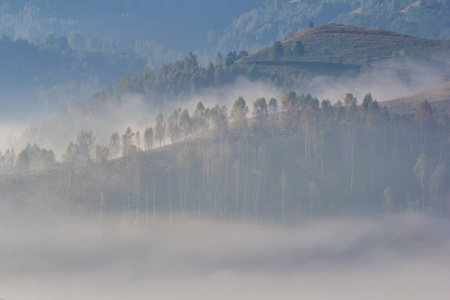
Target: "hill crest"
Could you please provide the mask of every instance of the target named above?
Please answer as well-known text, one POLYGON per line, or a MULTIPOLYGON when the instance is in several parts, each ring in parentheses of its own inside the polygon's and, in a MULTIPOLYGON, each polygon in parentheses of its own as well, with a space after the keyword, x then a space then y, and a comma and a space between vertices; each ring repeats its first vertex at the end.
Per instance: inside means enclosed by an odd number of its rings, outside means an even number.
POLYGON ((281 42, 286 43, 292 41, 311 38, 325 34, 338 34, 342 35, 345 34, 350 35, 354 34, 357 35, 362 34, 376 36, 390 36, 395 37, 414 38, 408 35, 391 31, 384 30, 364 27, 352 25, 336 23, 330 23, 303 30, 289 36, 281 42))
POLYGON ((238 63, 243 67, 252 65, 260 68, 263 73, 277 73, 286 74, 311 73, 315 75, 340 75, 344 72, 351 71, 358 74, 362 68, 374 64, 395 60, 413 60, 431 62, 448 65, 450 61, 450 40, 427 39, 419 38, 395 32, 350 25, 333 23, 319 26, 301 31, 289 36, 281 42, 283 54, 275 60, 271 52, 271 45, 256 53, 241 59, 238 63), (292 50, 295 41, 300 41, 304 47, 304 55, 294 56, 292 50))

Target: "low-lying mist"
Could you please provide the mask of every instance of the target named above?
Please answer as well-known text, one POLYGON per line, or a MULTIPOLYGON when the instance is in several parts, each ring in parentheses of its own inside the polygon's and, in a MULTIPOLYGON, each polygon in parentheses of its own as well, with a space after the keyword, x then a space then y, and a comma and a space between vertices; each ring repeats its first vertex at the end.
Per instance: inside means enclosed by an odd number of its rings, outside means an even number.
POLYGON ((318 220, 308 224, 299 224, 284 228, 274 224, 251 224, 240 221, 213 221, 188 217, 174 217, 170 222, 166 216, 160 216, 147 227, 112 218, 94 222, 86 220, 45 221, 46 225, 37 226, 18 222, 18 217, 7 226, 3 223, 0 232, 0 299, 19 299, 253 299, 449 299, 448 279, 450 275, 450 237, 448 221, 431 219, 414 215, 367 219, 336 219, 318 220))
POLYGON ((301 89, 305 91, 300 92, 310 93, 319 99, 328 99, 334 102, 340 99, 342 100, 347 93, 351 93, 361 101, 366 93, 370 92, 374 98, 380 101, 390 100, 410 95, 434 86, 440 83, 444 80, 448 80, 449 75, 447 66, 437 66, 425 63, 413 62, 406 61, 404 62, 392 62, 375 65, 371 67, 370 71, 366 71, 355 78, 344 76, 330 79, 329 77, 318 77, 311 80, 307 80, 300 83, 301 89))

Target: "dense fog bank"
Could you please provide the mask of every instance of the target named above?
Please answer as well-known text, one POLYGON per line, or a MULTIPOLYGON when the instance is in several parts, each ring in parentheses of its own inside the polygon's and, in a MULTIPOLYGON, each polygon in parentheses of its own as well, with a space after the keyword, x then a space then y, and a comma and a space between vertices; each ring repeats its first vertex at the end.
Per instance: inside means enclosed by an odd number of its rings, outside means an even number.
POLYGON ((411 214, 380 218, 356 219, 325 219, 306 224, 297 224, 285 228, 272 224, 255 225, 238 221, 211 221, 188 217, 173 217, 171 221, 165 216, 159 216, 146 230, 145 226, 105 218, 102 223, 85 220, 61 222, 39 226, 17 225, 0 229, 1 251, 0 270, 0 298, 5 299, 110 299, 114 298, 137 299, 296 299, 303 297, 310 299, 448 299, 447 279, 450 274, 450 237, 448 221, 426 218, 411 214))

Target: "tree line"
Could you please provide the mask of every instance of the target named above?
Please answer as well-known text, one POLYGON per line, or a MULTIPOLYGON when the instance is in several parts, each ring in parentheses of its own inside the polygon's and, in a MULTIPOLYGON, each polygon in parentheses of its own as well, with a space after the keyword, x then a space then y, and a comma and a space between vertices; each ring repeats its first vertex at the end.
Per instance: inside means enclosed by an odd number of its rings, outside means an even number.
MULTIPOLYGON (((288 91, 281 100, 258 98, 249 106, 244 98, 238 97, 229 111, 226 106, 205 107, 200 101, 191 115, 187 109, 178 109, 166 116, 160 113, 143 134, 128 128, 123 134, 113 133, 108 146, 95 145, 95 139, 91 132, 81 132, 75 143, 68 146, 62 166, 53 184, 54 188, 46 188, 52 199, 59 199, 56 206, 65 208, 72 213, 89 213, 102 215, 106 212, 122 212, 124 216, 148 225, 155 220, 155 214, 193 214, 215 218, 240 218, 257 222, 263 218, 287 223, 328 215, 335 216, 353 214, 363 215, 400 213, 407 211, 446 216, 450 214, 448 119, 438 120, 428 102, 422 102, 414 117, 391 114, 368 93, 360 103, 350 92, 334 104, 327 100, 320 101, 311 95, 298 95, 293 91, 288 91)), ((26 189, 36 189, 31 183, 22 182, 26 189)))
MULTIPOLYGON (((134 77, 128 76, 124 76, 120 78, 115 86, 108 85, 99 93, 92 98, 87 105, 87 107, 98 107, 111 100, 111 98, 120 99, 121 96, 131 94, 142 94, 147 102, 154 104, 158 107, 164 107, 165 103, 178 99, 182 99, 187 96, 195 94, 204 89, 215 87, 220 87, 233 82, 240 76, 245 76, 251 80, 255 80, 263 78, 257 67, 253 66, 249 68, 240 68, 236 62, 240 59, 248 56, 248 52, 244 50, 238 52, 231 51, 224 55, 220 52, 217 53, 214 62, 210 62, 206 67, 200 66, 196 54, 190 53, 182 60, 178 60, 173 63, 162 65, 157 74, 150 68, 134 77)), ((272 81, 279 77, 275 76, 266 79, 272 81)))
POLYGON ((33 170, 31 171, 41 171, 56 166, 55 154, 54 154, 53 150, 48 150, 44 148, 40 148, 37 144, 28 144, 17 156, 14 149, 7 149, 4 154, 0 153, 0 172, 4 174, 33 170))

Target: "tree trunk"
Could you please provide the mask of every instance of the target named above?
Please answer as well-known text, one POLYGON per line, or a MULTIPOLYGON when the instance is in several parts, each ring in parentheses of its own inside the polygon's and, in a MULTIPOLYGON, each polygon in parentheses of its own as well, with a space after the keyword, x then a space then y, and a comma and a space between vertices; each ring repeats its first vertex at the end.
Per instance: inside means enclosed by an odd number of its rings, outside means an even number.
POLYGON ((285 195, 286 179, 286 175, 284 169, 282 172, 282 179, 281 177, 282 183, 282 222, 284 228, 285 226, 285 195))
POLYGON ((154 224, 156 215, 156 188, 155 175, 155 171, 154 169, 153 176, 153 194, 152 201, 153 199, 152 220, 152 224, 154 224))
POLYGON ((351 141, 351 171, 350 186, 351 198, 353 197, 353 193, 354 175, 354 142, 352 138, 351 141))

